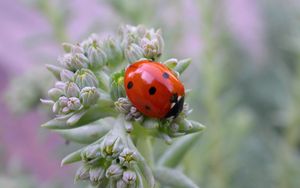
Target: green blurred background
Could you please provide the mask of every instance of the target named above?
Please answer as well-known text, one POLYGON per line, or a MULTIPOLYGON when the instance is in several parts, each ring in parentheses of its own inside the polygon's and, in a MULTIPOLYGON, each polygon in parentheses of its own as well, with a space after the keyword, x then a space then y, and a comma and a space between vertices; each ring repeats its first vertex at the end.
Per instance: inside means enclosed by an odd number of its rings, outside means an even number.
MULTIPOLYGON (((43 97, 53 81, 43 66, 47 63, 55 64, 57 57, 63 53, 60 43, 65 41, 75 43, 84 39, 92 33, 99 33, 102 37, 116 31, 120 24, 139 24, 162 29, 166 45, 162 60, 174 57, 179 59, 191 57, 193 62, 182 78, 187 88, 193 89, 187 100, 194 110, 192 116, 207 126, 206 131, 185 158, 180 168, 203 188, 300 188, 300 182, 300 2, 296 0, 169 0, 162 1, 156 0, 92 0, 88 1, 78 0, 1 0, 0 5, 0 118, 0 187, 82 187, 86 185, 74 184, 72 179, 77 165, 61 168, 59 160, 66 154, 79 146, 68 144, 55 134, 39 128, 40 124, 50 118, 49 114, 39 103, 39 98, 43 97)), ((161 147, 155 152, 159 155, 161 147)))

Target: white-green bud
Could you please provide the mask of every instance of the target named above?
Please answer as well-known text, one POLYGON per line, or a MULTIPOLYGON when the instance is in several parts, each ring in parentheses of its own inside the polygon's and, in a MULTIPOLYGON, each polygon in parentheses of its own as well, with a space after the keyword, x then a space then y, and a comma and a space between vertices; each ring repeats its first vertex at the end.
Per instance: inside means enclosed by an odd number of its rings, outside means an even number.
POLYGON ((60 109, 60 107, 58 101, 54 103, 52 107, 53 114, 54 113, 58 113, 60 109))
POLYGON ((63 82, 66 82, 73 81, 74 73, 73 72, 66 69, 63 69, 60 73, 60 77, 63 82))
POLYGON ((122 151, 124 146, 119 137, 117 137, 109 135, 104 140, 101 148, 101 152, 103 156, 103 157, 114 158, 118 156, 121 151, 122 151))
POLYGON ((135 152, 136 151, 131 150, 127 148, 123 148, 125 149, 120 153, 119 157, 120 163, 121 164, 128 167, 137 160, 137 156, 135 152))
POLYGON ((126 48, 124 52, 125 54, 125 56, 128 62, 131 64, 137 61, 142 58, 144 58, 144 52, 142 48, 136 44, 134 43, 131 44, 126 48))
POLYGON ((101 156, 101 148, 99 144, 94 144, 96 145, 91 145, 84 149, 84 151, 82 151, 81 156, 81 157, 83 161, 88 162, 92 160, 101 156))
POLYGON ((104 42, 104 49, 107 55, 108 63, 109 65, 113 64, 114 65, 121 63, 123 58, 123 53, 122 49, 120 45, 116 40, 111 37, 108 37, 104 42))
POLYGON ((71 99, 70 97, 67 103, 67 107, 71 110, 76 111, 74 110, 79 110, 81 106, 80 100, 79 99, 75 97, 71 97, 71 99))
POLYGON ((67 97, 63 96, 61 96, 58 100, 58 102, 60 107, 64 107, 68 105, 68 103, 69 99, 67 97))
POLYGON ((88 69, 82 69, 77 71, 76 72, 74 78, 75 83, 80 87, 78 88, 91 87, 97 87, 98 85, 98 81, 96 77, 92 71, 88 69))
POLYGON ((99 98, 100 96, 100 95, 96 88, 94 87, 85 87, 81 90, 80 94, 80 98, 84 107, 87 107, 95 104, 99 98))
POLYGON ((65 82, 57 81, 55 84, 55 88, 57 88, 63 90, 65 89, 66 83, 65 82))
POLYGON ((89 170, 90 181, 93 183, 99 183, 105 176, 105 170, 101 167, 94 167, 89 170))
POLYGON ((89 179, 89 172, 90 168, 87 166, 84 165, 80 167, 77 171, 75 175, 75 179, 76 181, 79 180, 85 180, 89 179))
POLYGON ((121 72, 117 72, 112 75, 111 82, 111 88, 110 92, 111 98, 115 101, 122 97, 126 97, 126 94, 124 86, 124 77, 125 71, 123 70, 119 71, 121 72))
POLYGON ((123 175, 122 179, 125 183, 130 185, 135 183, 136 181, 136 173, 132 171, 128 170, 126 170, 123 174, 123 175))
POLYGON ((66 114, 70 112, 70 109, 66 106, 67 107, 63 107, 61 111, 63 114, 66 114))
POLYGON ((118 99, 115 103, 115 107, 118 111, 122 113, 127 114, 129 113, 132 106, 132 104, 127 98, 123 97, 119 98, 118 99))
POLYGON ((87 55, 89 60, 90 66, 92 68, 98 68, 102 66, 106 65, 107 61, 107 55, 99 46, 93 47, 95 46, 90 46, 92 47, 89 47, 87 51, 87 55))
POLYGON ((59 97, 63 95, 63 90, 56 88, 51 88, 48 92, 48 96, 53 100, 55 101, 58 100, 59 97))
POLYGON ((88 59, 83 55, 85 54, 77 53, 68 53, 70 54, 66 54, 62 57, 57 60, 65 67, 71 70, 71 71, 75 71, 82 68, 86 68, 88 64, 88 59))
POLYGON ((119 181, 118 179, 116 186, 117 184, 117 188, 128 188, 127 182, 126 184, 121 178, 119 181))
POLYGON ((116 164, 112 164, 107 170, 106 172, 106 176, 107 178, 118 179, 122 177, 123 171, 122 167, 120 165, 116 164))
POLYGON ((155 59, 155 58, 160 56, 160 52, 158 50, 158 41, 156 39, 150 40, 146 38, 143 38, 141 41, 141 46, 144 52, 145 57, 151 59, 155 59))
POLYGON ((79 97, 80 91, 79 87, 73 82, 69 82, 67 83, 66 84, 65 89, 65 93, 67 97, 79 97))
POLYGON ((46 64, 46 68, 58 79, 60 79, 60 73, 62 69, 63 68, 54 65, 48 64, 46 64))

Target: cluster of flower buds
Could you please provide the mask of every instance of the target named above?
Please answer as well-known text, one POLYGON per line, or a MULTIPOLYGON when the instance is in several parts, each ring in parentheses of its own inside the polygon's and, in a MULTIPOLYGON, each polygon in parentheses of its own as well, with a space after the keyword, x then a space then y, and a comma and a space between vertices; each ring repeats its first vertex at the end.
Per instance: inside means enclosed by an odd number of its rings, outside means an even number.
POLYGON ((142 157, 136 149, 136 148, 129 144, 128 145, 128 140, 124 136, 125 132, 122 123, 115 126, 112 130, 99 140, 92 144, 81 150, 80 151, 80 157, 83 164, 77 171, 75 176, 75 180, 89 180, 92 184, 100 187, 104 187, 108 185, 115 187, 125 188, 130 187, 134 188, 139 187, 143 184, 142 176, 147 177, 146 175, 144 176, 139 166, 141 161, 142 157))
POLYGON ((142 26, 132 27, 134 26, 125 25, 127 26, 122 27, 121 30, 122 45, 124 49, 124 53, 126 58, 129 63, 133 63, 142 58, 153 59, 151 60, 156 60, 162 55, 164 46, 164 42, 160 30, 148 29, 142 26))
MULTIPOLYGON (((160 31, 143 27, 123 26, 118 37, 114 38, 109 37, 101 41, 98 36, 93 34, 89 39, 77 44, 63 44, 66 54, 59 58, 61 66, 47 65, 48 70, 56 77, 57 81, 54 86, 48 92, 49 100, 41 99, 43 103, 50 105, 56 117, 43 125, 57 132, 70 141, 88 145, 83 148, 63 158, 62 165, 80 161, 84 164, 77 170, 76 180, 88 180, 99 187, 142 187, 145 182, 152 188, 155 186, 153 171, 150 166, 139 151, 133 142, 132 138, 140 139, 141 135, 147 137, 152 136, 163 138, 167 143, 171 143, 171 138, 180 136, 199 131, 204 128, 200 123, 186 119, 190 111, 186 103, 183 110, 176 118, 156 119, 146 117, 134 107, 127 97, 124 86, 124 79, 125 69, 127 65, 143 58, 156 60, 161 56, 164 44, 160 31), (116 122, 112 124, 109 120, 116 122), (136 126, 140 127, 133 130, 136 126)), ((175 59, 170 59, 162 63, 172 70, 178 78, 191 62, 190 59, 179 60, 175 59)))

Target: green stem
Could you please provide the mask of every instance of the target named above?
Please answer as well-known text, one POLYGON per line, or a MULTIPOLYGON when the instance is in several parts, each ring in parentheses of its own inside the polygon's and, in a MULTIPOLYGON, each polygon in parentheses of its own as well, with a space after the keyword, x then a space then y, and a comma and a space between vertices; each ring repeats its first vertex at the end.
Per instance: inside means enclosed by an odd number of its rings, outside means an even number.
POLYGON ((146 160, 150 167, 153 167, 154 163, 153 154, 153 150, 151 140, 151 138, 145 134, 142 134, 138 136, 137 141, 137 148, 142 155, 146 160))

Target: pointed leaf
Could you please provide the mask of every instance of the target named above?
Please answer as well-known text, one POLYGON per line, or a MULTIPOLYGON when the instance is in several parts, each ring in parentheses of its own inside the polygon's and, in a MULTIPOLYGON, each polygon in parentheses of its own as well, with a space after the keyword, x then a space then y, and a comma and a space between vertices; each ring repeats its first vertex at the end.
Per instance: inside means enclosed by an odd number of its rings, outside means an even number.
POLYGON ((168 186, 174 188, 200 188, 194 182, 181 172, 177 170, 172 169, 163 167, 159 167, 154 170, 154 174, 157 181, 166 186, 168 186))
POLYGON ((66 120, 64 119, 59 119, 55 118, 41 125, 41 127, 51 129, 60 129, 67 128, 66 120))
POLYGON ((181 60, 180 60, 177 65, 174 69, 176 71, 180 74, 182 74, 187 68, 190 64, 191 63, 191 59, 189 58, 181 60))
POLYGON ((68 119, 66 123, 68 126, 72 126, 76 124, 87 112, 86 110, 82 111, 81 111, 77 113, 76 113, 68 119))
POLYGON ((188 135, 182 138, 176 142, 172 144, 168 150, 161 156, 158 162, 158 164, 159 166, 176 167, 180 162, 183 158, 187 151, 189 151, 189 150, 198 139, 199 138, 199 134, 195 134, 193 135, 188 135))
POLYGON ((74 163, 80 161, 81 159, 81 153, 83 150, 83 148, 80 149, 70 154, 63 158, 61 162, 61 166, 68 164, 74 163))
POLYGON ((107 119, 103 119, 90 124, 88 124, 80 127, 69 129, 67 129, 53 130, 62 136, 66 139, 75 142, 85 144, 89 144, 97 140, 106 134, 112 127, 111 122, 107 119))

